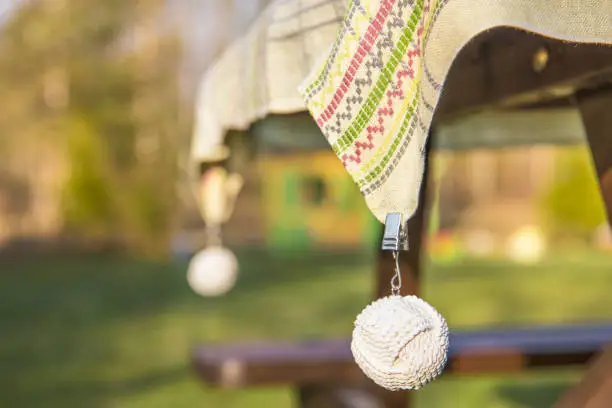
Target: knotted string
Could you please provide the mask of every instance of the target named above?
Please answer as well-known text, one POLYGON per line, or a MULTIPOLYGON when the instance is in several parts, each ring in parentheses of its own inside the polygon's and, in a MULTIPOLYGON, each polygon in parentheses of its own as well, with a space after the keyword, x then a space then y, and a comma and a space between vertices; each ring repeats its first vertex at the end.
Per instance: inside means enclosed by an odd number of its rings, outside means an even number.
POLYGON ((399 251, 393 251, 393 256, 395 263, 395 274, 391 281, 391 292, 393 296, 400 296, 400 291, 402 284, 400 267, 399 262, 399 251))

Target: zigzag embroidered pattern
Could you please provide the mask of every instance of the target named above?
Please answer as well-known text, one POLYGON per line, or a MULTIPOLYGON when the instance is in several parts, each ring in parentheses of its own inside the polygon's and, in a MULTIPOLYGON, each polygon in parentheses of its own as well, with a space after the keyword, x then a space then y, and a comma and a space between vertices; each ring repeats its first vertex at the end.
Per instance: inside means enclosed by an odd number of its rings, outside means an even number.
MULTIPOLYGON (((426 21, 422 20, 421 26, 417 29, 417 38, 415 42, 415 47, 407 52, 407 64, 396 73, 396 80, 391 85, 386 93, 387 99, 386 105, 378 109, 377 113, 377 117, 374 124, 366 127, 366 142, 361 142, 357 140, 354 145, 353 154, 349 154, 345 153, 341 158, 346 167, 349 160, 361 165, 361 157, 364 150, 370 150, 374 148, 373 140, 377 133, 384 136, 385 132, 385 118, 392 118, 394 113, 393 106, 395 100, 402 100, 408 95, 403 88, 404 82, 403 77, 414 79, 415 68, 414 65, 415 57, 421 56, 421 49, 420 45, 426 21)), ((426 15, 430 9, 428 5, 423 9, 423 14, 426 15)))
MULTIPOLYGON (((404 133, 411 122, 410 117, 414 114, 420 94, 415 82, 420 80, 420 75, 415 78, 422 51, 421 45, 429 23, 428 15, 431 7, 433 16, 440 3, 436 1, 431 2, 401 0, 397 3, 387 0, 382 3, 376 16, 364 32, 363 39, 344 72, 339 68, 346 64, 348 46, 344 46, 344 53, 337 52, 350 31, 344 28, 327 64, 336 68, 327 79, 327 87, 323 88, 319 82, 324 76, 324 71, 307 87, 306 100, 307 104, 332 147, 362 191, 383 174, 385 168, 394 162, 393 158, 405 150, 400 143, 393 143, 398 131, 404 133), (401 36, 393 43, 390 38, 381 33, 384 24, 394 6, 395 18, 405 23, 401 36), (372 74, 370 66, 376 57, 379 65, 383 46, 389 49, 387 62, 380 72, 377 82, 372 86, 372 74), (353 117, 351 107, 357 99, 364 101, 357 116, 353 117), (376 150, 366 163, 362 162, 364 151, 376 150), (410 97, 410 103, 401 103, 402 107, 394 109, 396 103, 410 97), (332 77, 336 78, 343 74, 342 82, 335 84, 332 77), (402 17, 406 10, 410 13, 409 19, 402 17), (342 120, 348 121, 343 134, 342 120), (393 117, 402 110, 403 118, 393 117), (381 138, 382 143, 376 146, 375 141, 381 138), (341 106, 342 99, 346 96, 347 101, 341 106), (362 63, 365 69, 357 70, 362 63), (350 95, 345 95, 351 86, 350 95), (322 88, 316 96, 317 88, 322 88), (356 78, 359 74, 363 79, 356 78), (375 109, 382 102, 382 106, 375 109)), ((351 10, 358 5, 352 3, 351 10)))
MULTIPOLYGON (((330 135, 341 135, 343 131, 350 123, 353 119, 353 110, 359 106, 363 101, 363 95, 367 95, 372 85, 378 78, 377 72, 380 72, 392 54, 394 45, 397 39, 403 32, 406 11, 410 11, 409 5, 413 4, 415 0, 398 0, 395 4, 393 11, 387 17, 386 22, 370 52, 371 58, 366 59, 362 67, 358 70, 353 83, 351 91, 343 98, 338 98, 338 104, 342 104, 338 109, 338 114, 334 115, 330 119, 325 125, 324 132, 330 135)), ((332 138, 331 143, 335 142, 332 138)))
POLYGON ((342 99, 348 90, 356 75, 363 61, 370 51, 376 42, 389 14, 390 9, 396 0, 383 0, 379 11, 368 27, 364 36, 360 42, 358 48, 347 69, 339 86, 336 90, 331 100, 320 116, 316 120, 319 126, 324 126, 329 119, 333 115, 342 99))
POLYGON ((422 12, 422 6, 423 0, 419 0, 416 4, 408 21, 405 29, 402 35, 396 43, 388 62, 381 71, 379 78, 368 97, 364 103, 359 113, 342 136, 340 136, 332 146, 335 152, 340 156, 353 145, 360 136, 370 120, 383 97, 392 77, 408 48, 422 12))

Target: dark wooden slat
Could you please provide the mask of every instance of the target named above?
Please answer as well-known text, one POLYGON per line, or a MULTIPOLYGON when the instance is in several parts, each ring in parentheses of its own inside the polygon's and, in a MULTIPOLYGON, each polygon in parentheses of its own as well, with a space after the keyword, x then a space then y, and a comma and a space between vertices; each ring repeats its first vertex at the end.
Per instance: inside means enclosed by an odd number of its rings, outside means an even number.
POLYGON ((612 87, 593 91, 586 91, 580 92, 576 95, 576 99, 582 118, 598 178, 610 225, 612 226, 612 87))
POLYGON ((493 330, 481 332, 474 332, 458 333, 452 337, 448 372, 467 374, 507 373, 524 371, 526 369, 549 368, 579 365, 585 364, 600 350, 607 344, 612 342, 612 326, 584 325, 580 326, 566 326, 517 329, 509 331, 503 330, 493 330))
POLYGON ((513 109, 485 112, 460 118, 440 125, 437 129, 434 148, 438 151, 443 150, 458 151, 476 149, 493 149, 523 146, 531 146, 543 144, 550 145, 572 145, 583 144, 585 140, 585 134, 579 111, 574 107, 523 110, 513 109))
POLYGON ((450 350, 451 354, 475 350, 483 350, 500 348, 517 349, 523 350, 527 354, 548 354, 557 352, 580 351, 589 351, 599 347, 612 339, 612 324, 583 324, 579 325, 568 325, 528 327, 522 328, 484 330, 457 332, 452 334, 450 350))
POLYGON ((591 363, 586 374, 577 385, 564 394, 558 402, 552 408, 606 408, 610 407, 612 399, 612 348, 608 348, 591 363))
POLYGON ((481 34, 468 43, 455 59, 445 83, 433 122, 436 122, 468 112, 501 105, 510 106, 520 106, 568 97, 577 89, 598 87, 612 80, 612 46, 606 45, 569 43, 510 28, 503 27, 491 30, 481 34), (548 51, 548 64, 538 73, 533 66, 534 55, 541 49, 548 51))
MULTIPOLYGON (((210 346, 195 348, 192 361, 197 371, 204 380, 213 385, 225 387, 241 387, 253 385, 360 382, 364 380, 362 373, 354 363, 349 346, 349 340, 339 339, 304 343, 264 343, 257 345, 210 346)), ((455 332, 451 334, 449 364, 444 373, 477 374, 518 372, 528 369, 578 365, 584 364, 612 341, 612 324, 595 325, 577 325, 455 332)))

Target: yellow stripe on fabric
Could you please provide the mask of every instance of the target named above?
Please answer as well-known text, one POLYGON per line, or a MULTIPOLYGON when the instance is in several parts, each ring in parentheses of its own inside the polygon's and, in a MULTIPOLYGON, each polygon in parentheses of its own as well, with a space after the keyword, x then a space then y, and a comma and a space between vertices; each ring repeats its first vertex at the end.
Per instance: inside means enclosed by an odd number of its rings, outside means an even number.
MULTIPOLYGON (((344 61, 351 60, 354 54, 350 49, 350 43, 358 43, 362 35, 362 26, 369 26, 371 19, 371 14, 363 14, 360 12, 356 12, 352 22, 355 34, 346 33, 343 41, 338 46, 339 50, 332 67, 327 77, 324 88, 312 96, 312 98, 308 103, 309 108, 313 113, 315 117, 320 115, 323 108, 329 103, 326 99, 334 94, 337 88, 336 84, 334 84, 334 80, 338 78, 344 77, 346 71, 342 67, 344 61)), ((318 77, 314 82, 310 84, 305 95, 308 97, 313 88, 322 82, 323 72, 325 68, 324 64, 318 77)))
POLYGON ((400 135, 396 137, 389 137, 389 141, 391 145, 388 150, 380 149, 380 152, 385 155, 380 162, 366 175, 356 181, 360 189, 373 181, 381 174, 388 165, 391 160, 397 153, 403 139, 402 135, 405 135, 409 127, 412 120, 417 120, 414 117, 416 108, 420 94, 419 84, 417 84, 417 92, 407 105, 407 110, 404 115, 399 116, 401 126, 395 135, 400 135))
MULTIPOLYGON (((418 103, 418 99, 415 103, 415 98, 420 96, 419 88, 422 78, 422 65, 419 58, 413 65, 415 73, 414 78, 410 79, 405 89, 403 90, 406 97, 400 107, 398 114, 395 115, 395 119, 388 132, 385 133, 384 138, 381 144, 377 146, 376 152, 374 156, 370 158, 367 162, 359 166, 358 171, 353 173, 358 184, 373 167, 379 163, 384 154, 390 151, 390 147, 395 137, 403 137, 403 135, 397 135, 398 129, 406 118, 406 112, 411 105, 418 103), (415 95, 410 99, 409 95, 415 95)), ((433 19, 435 12, 431 12, 424 23, 423 39, 428 31, 433 19)), ((410 115, 414 114, 414 107, 413 105, 410 115)), ((439 3, 436 2, 435 9, 437 9, 439 3)), ((422 44, 419 45, 422 50, 422 44)))
POLYGON ((355 140, 358 138, 376 110, 385 94, 400 61, 403 60, 415 33, 416 27, 423 10, 423 0, 417 0, 406 27, 397 42, 387 63, 380 73, 377 81, 367 98, 362 105, 359 112, 343 135, 338 138, 336 142, 332 144, 332 148, 337 155, 344 153, 349 147, 353 146, 355 140))

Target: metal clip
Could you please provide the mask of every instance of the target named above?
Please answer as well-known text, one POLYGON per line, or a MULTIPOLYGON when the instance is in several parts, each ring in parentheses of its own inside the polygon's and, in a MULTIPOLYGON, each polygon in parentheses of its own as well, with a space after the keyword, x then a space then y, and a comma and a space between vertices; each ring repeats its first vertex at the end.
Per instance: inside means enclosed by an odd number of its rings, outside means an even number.
POLYGON ((382 250, 398 252, 399 251, 407 251, 409 248, 409 243, 407 231, 407 221, 404 225, 402 222, 402 217, 400 213, 391 213, 386 216, 385 223, 385 228, 382 241, 382 250))

